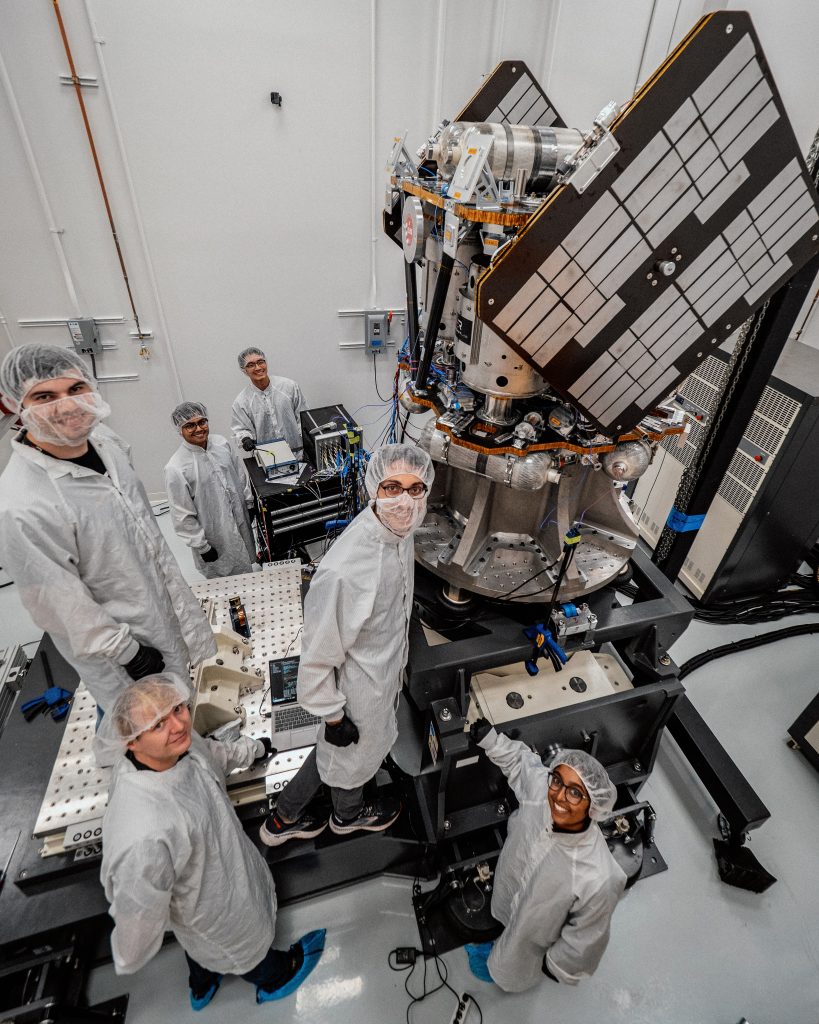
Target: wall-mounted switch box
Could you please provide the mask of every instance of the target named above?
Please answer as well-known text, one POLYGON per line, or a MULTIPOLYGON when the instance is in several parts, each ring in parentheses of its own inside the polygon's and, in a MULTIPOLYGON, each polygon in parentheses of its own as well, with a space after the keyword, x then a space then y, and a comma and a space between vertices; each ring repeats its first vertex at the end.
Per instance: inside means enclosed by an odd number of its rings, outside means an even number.
POLYGON ((367 354, 375 354, 385 351, 388 343, 389 315, 387 311, 381 310, 370 310, 364 312, 365 338, 365 350, 367 354))
POLYGON ((81 318, 67 321, 68 328, 76 351, 80 353, 88 353, 99 354, 103 351, 96 323, 93 318, 81 318))

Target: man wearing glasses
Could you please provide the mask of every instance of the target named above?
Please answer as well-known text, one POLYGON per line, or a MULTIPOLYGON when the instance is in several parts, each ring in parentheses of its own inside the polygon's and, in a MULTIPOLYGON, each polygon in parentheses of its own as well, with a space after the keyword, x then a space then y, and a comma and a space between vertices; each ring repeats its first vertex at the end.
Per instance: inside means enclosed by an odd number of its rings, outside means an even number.
POLYGON ((210 435, 207 408, 200 403, 187 402, 179 405, 172 413, 172 421, 181 434, 182 442, 165 467, 165 483, 175 532, 191 548, 195 566, 207 579, 251 572, 256 561, 256 547, 251 528, 251 517, 255 507, 249 480, 240 461, 225 438, 219 435, 210 435))
POLYGON ((474 975, 511 993, 533 987, 544 974, 556 982, 574 985, 595 971, 608 944, 611 917, 626 884, 626 875, 614 860, 596 823, 611 815, 617 792, 602 764, 582 750, 560 750, 547 766, 526 744, 497 733, 485 719, 479 719, 469 728, 472 737, 506 776, 520 806, 509 818, 507 837, 496 868, 491 908, 493 916, 506 927, 497 942, 466 946, 470 967, 474 975))
POLYGON ((300 414, 307 407, 298 384, 289 378, 269 375, 266 357, 260 349, 250 346, 238 355, 239 366, 251 382, 239 393, 232 405, 231 430, 237 442, 245 451, 250 452, 255 448, 257 443, 284 438, 295 455, 300 455, 303 445, 301 431, 300 414))
POLYGON ((397 737, 396 711, 408 649, 408 629, 413 597, 414 569, 413 532, 425 518, 427 494, 435 473, 427 452, 410 445, 396 444, 377 450, 368 463, 364 482, 371 500, 321 561, 307 595, 304 608, 304 630, 297 685, 299 702, 306 711, 325 720, 316 746, 278 800, 276 810, 261 827, 260 838, 271 847, 295 838, 313 838, 325 829, 329 821, 308 807, 322 782, 330 787, 333 809, 329 822, 332 831, 343 835, 357 830, 384 831, 400 815, 400 803, 385 798, 365 802, 364 785, 372 780, 397 737))
POLYGON ((122 691, 107 714, 94 744, 103 761, 114 765, 102 829, 104 848, 100 875, 115 925, 110 941, 117 974, 132 974, 142 968, 160 950, 166 930, 173 930, 187 958, 191 1007, 200 1011, 214 998, 224 975, 238 975, 255 987, 257 1003, 279 1000, 293 993, 317 965, 324 947, 325 929, 312 931, 285 950, 272 946, 276 929, 276 892, 267 864, 246 835, 226 791, 225 779, 233 769, 246 769, 275 753, 269 740, 202 738, 192 731, 188 688, 180 679, 160 675, 144 678, 122 691))

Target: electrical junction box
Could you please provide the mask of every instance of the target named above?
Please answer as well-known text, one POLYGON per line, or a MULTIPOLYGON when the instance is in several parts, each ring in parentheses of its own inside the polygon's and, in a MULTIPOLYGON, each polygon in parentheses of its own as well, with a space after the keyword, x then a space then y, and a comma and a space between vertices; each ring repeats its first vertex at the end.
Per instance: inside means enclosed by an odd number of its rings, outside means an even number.
POLYGON ((380 310, 369 310, 364 312, 365 336, 365 350, 367 354, 376 354, 386 350, 388 341, 389 321, 388 311, 380 310))
POLYGON ((67 324, 75 349, 79 353, 88 353, 99 354, 103 351, 96 323, 93 318, 80 318, 73 320, 68 320, 67 324))

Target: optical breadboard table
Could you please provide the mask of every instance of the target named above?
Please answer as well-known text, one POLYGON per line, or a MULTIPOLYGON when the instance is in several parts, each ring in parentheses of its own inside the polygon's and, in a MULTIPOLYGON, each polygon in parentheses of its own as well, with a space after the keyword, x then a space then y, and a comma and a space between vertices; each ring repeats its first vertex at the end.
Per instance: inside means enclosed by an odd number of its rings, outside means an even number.
MULTIPOLYGON (((209 600, 213 608, 213 626, 231 628, 228 599, 238 596, 244 605, 251 632, 252 654, 243 662, 248 672, 248 688, 240 690, 240 702, 246 716, 243 733, 254 738, 270 736, 269 701, 269 660, 299 653, 302 627, 301 564, 297 558, 268 564, 262 572, 214 579, 193 584, 191 589, 202 602, 209 600)), ((97 767, 92 749, 97 717, 96 703, 82 682, 77 689, 33 833, 44 841, 40 853, 45 857, 74 851, 77 857, 98 855, 111 769, 97 767)), ((308 754, 310 747, 284 752, 260 768, 231 774, 227 785, 233 802, 238 806, 279 791, 288 782, 308 754)))

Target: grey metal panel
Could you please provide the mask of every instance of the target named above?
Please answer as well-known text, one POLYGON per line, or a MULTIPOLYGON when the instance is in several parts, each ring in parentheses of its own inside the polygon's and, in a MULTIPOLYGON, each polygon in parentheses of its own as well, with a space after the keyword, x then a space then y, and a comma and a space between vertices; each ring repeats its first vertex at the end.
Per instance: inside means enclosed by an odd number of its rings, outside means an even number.
POLYGON ((599 292, 595 290, 581 303, 576 308, 577 314, 584 323, 588 322, 591 318, 603 304, 605 301, 604 296, 599 292))
POLYGON ((664 127, 665 133, 672 142, 676 142, 680 137, 688 128, 697 116, 697 110, 690 98, 688 98, 669 120, 664 127))
POLYGON ((600 291, 608 298, 618 290, 637 269, 643 263, 651 256, 651 249, 641 238, 635 247, 625 254, 607 277, 599 283, 600 291))
POLYGON ((551 286, 558 295, 562 296, 583 278, 583 270, 577 261, 573 260, 562 270, 558 276, 551 281, 551 286))
POLYGON ((700 201, 700 197, 693 185, 688 189, 663 218, 648 231, 648 239, 652 246, 656 247, 674 231, 693 210, 700 201))
POLYGON ((640 336, 642 343, 653 353, 653 346, 667 330, 670 330, 688 308, 688 304, 684 296, 679 296, 676 302, 645 331, 640 336))
POLYGON ((736 283, 742 280, 744 276, 742 270, 734 260, 732 254, 728 253, 730 260, 729 265, 712 286, 702 293, 697 300, 693 303, 694 307, 701 316, 736 283))
POLYGON ((696 179, 695 185, 702 198, 705 198, 713 189, 717 184, 725 178, 728 172, 724 162, 720 159, 716 159, 707 169, 707 170, 696 179))
POLYGON ((578 334, 576 339, 584 348, 623 308, 625 304, 619 296, 615 295, 607 300, 605 304, 592 319, 578 334))
POLYGON ((660 190, 676 173, 682 166, 682 160, 676 151, 672 150, 663 159, 646 177, 633 193, 625 200, 625 204, 630 214, 634 217, 654 198, 660 190))
MULTIPOLYGON (((765 245, 759 237, 757 240, 749 249, 739 256, 739 264, 743 271, 747 272, 767 251, 765 245)), ((738 255, 735 251, 734 256, 738 255)))
POLYGON ((675 367, 671 367, 652 387, 646 389, 643 393, 643 400, 648 403, 653 402, 665 396, 669 391, 678 377, 678 372, 675 367))
POLYGON ((658 297, 644 313, 634 321, 632 328, 639 338, 662 314, 666 312, 677 299, 677 293, 675 289, 671 288, 660 294, 658 297))
POLYGON ((534 324, 529 335, 522 339, 522 344, 527 351, 536 352, 549 338, 573 313, 561 302, 539 323, 534 324), (530 340, 531 334, 536 331, 534 338, 530 340))
POLYGON ((586 298, 594 291, 594 287, 587 277, 583 277, 567 294, 565 297, 567 303, 579 311, 579 308, 586 298))
POLYGON ((753 302, 760 296, 770 287, 774 285, 780 276, 784 274, 791 266, 791 261, 787 255, 782 255, 768 272, 756 284, 748 293, 748 297, 749 301, 753 302))
POLYGON ((612 194, 606 191, 562 241, 562 245, 567 252, 574 256, 617 208, 618 204, 612 194))
MULTIPOLYGON (((559 301, 557 295, 548 287, 530 306, 526 312, 509 331, 510 336, 522 342, 552 310, 559 301)), ((570 314, 564 305, 560 307, 565 310, 564 318, 570 314)))
POLYGON ((737 282, 728 292, 703 314, 703 319, 707 326, 711 327, 731 305, 735 301, 743 294, 747 287, 747 282, 741 278, 737 282))
MULTIPOLYGON (((690 158, 686 160, 686 168, 691 176, 699 186, 702 183, 698 180, 705 172, 718 158, 718 150, 712 141, 706 138, 702 145, 691 154, 690 158)), ((728 168, 724 168, 724 172, 728 168)))
POLYGON ((576 262, 586 270, 610 247, 630 222, 629 214, 622 207, 618 207, 575 256, 576 262))
POLYGON ((742 70, 716 99, 703 115, 703 121, 710 132, 714 132, 724 120, 758 84, 762 79, 762 71, 756 59, 748 62, 742 70))
MULTIPOLYGON (((594 284, 599 286, 608 279, 611 274, 626 261, 628 256, 641 241, 639 232, 631 225, 588 271, 588 276, 594 284)), ((642 261, 638 253, 636 258, 628 261, 628 266, 632 265, 636 268, 642 261)), ((610 294, 612 289, 608 289, 610 294)))
POLYGON ((532 83, 529 88, 524 92, 519 100, 511 107, 507 107, 508 112, 507 116, 509 124, 524 124, 528 123, 525 115, 534 105, 540 97, 540 93, 532 83))
POLYGON ((572 385, 571 393, 577 397, 583 394, 606 369, 612 365, 614 361, 612 357, 608 352, 603 352, 596 362, 572 385))
MULTIPOLYGON (((651 354, 657 358, 669 349, 677 339, 683 335, 688 329, 696 323, 696 317, 685 303, 683 314, 663 332, 651 346, 651 354)), ((643 338, 644 343, 648 344, 647 339, 643 338)))
POLYGON ((709 140, 709 136, 702 122, 698 120, 694 124, 676 144, 676 149, 685 162, 701 149, 709 140))
POLYGON ((612 191, 623 201, 643 179, 671 148, 669 143, 662 133, 658 133, 622 173, 612 185, 612 191))
MULTIPOLYGON (((582 324, 576 315, 572 315, 558 330, 551 335, 542 347, 533 351, 538 357, 551 358, 559 352, 570 341, 582 324)), ((538 335, 536 331, 532 338, 527 341, 527 346, 533 343, 533 339, 538 335)))
POLYGON ((749 177, 749 172, 747 167, 744 163, 740 163, 730 172, 700 205, 696 208, 695 213, 701 223, 705 223, 724 205, 727 200, 749 177))
POLYGON ((727 241, 732 244, 740 235, 752 222, 751 218, 747 210, 743 210, 739 216, 722 232, 727 241))
POLYGON ((503 331, 508 331, 536 299, 546 288, 544 281, 536 275, 526 282, 520 290, 499 314, 495 322, 497 327, 503 331))
POLYGON ((728 269, 735 264, 735 260, 730 250, 725 250, 721 256, 705 270, 699 274, 695 282, 688 287, 685 293, 689 303, 696 304, 700 297, 715 284, 719 282, 728 269))
POLYGON ((809 200, 802 186, 801 179, 794 179, 779 197, 774 200, 769 207, 756 217, 755 226, 760 233, 766 233, 768 229, 776 223, 779 219, 798 199, 809 200))
POLYGON ((725 89, 739 73, 747 62, 755 55, 755 48, 749 33, 745 33, 694 93, 693 98, 699 110, 704 111, 725 89))
POLYGON ((771 98, 771 91, 767 83, 763 80, 743 102, 732 115, 712 136, 719 149, 725 149, 740 133, 763 109, 771 98))
POLYGON ((636 218, 636 222, 645 233, 649 232, 691 185, 691 179, 685 168, 681 168, 666 184, 636 218))
POLYGON ((583 401, 593 408, 596 403, 606 392, 621 376, 624 372, 618 363, 614 363, 602 376, 598 378, 582 396, 583 401))
POLYGON ((550 281, 563 268, 570 258, 569 254, 562 246, 558 246, 543 262, 538 268, 537 271, 545 280, 550 281))
POLYGON ((771 247, 771 254, 772 258, 777 259, 784 253, 800 238, 810 229, 811 225, 816 226, 816 220, 812 210, 806 213, 778 242, 771 247))
POLYGON ((610 405, 601 410, 600 416, 614 421, 620 414, 624 410, 636 400, 643 392, 642 385, 637 381, 617 400, 610 405))

